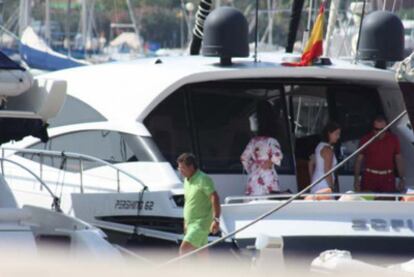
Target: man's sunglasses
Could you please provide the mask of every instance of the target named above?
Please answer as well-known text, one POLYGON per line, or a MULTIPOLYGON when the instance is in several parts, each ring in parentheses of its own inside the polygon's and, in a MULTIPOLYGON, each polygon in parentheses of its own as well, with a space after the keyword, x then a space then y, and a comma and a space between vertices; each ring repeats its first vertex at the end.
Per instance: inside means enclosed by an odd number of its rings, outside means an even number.
POLYGON ((383 130, 385 128, 378 128, 374 127, 373 129, 374 131, 378 131, 378 132, 383 130))

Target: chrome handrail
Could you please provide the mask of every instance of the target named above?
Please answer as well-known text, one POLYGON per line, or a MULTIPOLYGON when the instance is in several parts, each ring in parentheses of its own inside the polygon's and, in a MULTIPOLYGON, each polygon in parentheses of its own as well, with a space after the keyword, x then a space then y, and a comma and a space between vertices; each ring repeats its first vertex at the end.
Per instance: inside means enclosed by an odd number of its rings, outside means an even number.
POLYGON ((54 210, 58 212, 62 212, 60 205, 60 198, 55 195, 45 182, 43 182, 43 180, 32 171, 26 167, 19 163, 15 162, 15 161, 4 158, 0 158, 1 163, 3 166, 4 161, 11 163, 25 170, 33 176, 41 185, 41 186, 46 188, 46 189, 53 199, 52 205, 51 205, 54 210))
POLYGON ((66 158, 77 159, 80 161, 81 168, 80 171, 81 185, 80 189, 82 194, 84 190, 83 185, 83 166, 82 161, 92 161, 109 167, 113 169, 117 172, 117 187, 118 193, 120 190, 120 184, 119 173, 123 174, 135 181, 141 186, 144 191, 148 189, 144 182, 135 176, 124 170, 104 160, 88 155, 73 152, 57 151, 48 150, 32 149, 21 149, 10 147, 1 147, 2 157, 6 156, 5 155, 5 151, 13 151, 16 153, 22 153, 33 154, 41 156, 50 156, 66 158))
MULTIPOLYGON (((354 192, 352 193, 305 193, 300 196, 329 196, 333 197, 350 196, 357 196, 364 197, 366 196, 370 197, 391 198, 395 198, 396 201, 398 198, 406 196, 414 196, 414 194, 400 193, 375 193, 369 192, 365 193, 361 192, 354 192)), ((269 194, 271 195, 255 196, 229 196, 224 199, 224 204, 230 204, 237 201, 243 201, 248 200, 246 201, 269 200, 286 200, 286 198, 292 197, 293 194, 269 194)))

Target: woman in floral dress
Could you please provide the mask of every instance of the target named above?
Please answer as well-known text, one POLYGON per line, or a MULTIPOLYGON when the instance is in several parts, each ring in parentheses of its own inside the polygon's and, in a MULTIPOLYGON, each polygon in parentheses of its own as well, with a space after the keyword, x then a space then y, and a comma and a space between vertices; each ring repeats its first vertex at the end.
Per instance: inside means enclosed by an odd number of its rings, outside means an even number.
POLYGON ((245 170, 248 174, 248 180, 245 194, 253 196, 264 195, 280 191, 279 183, 279 179, 275 169, 274 170, 274 165, 280 165, 283 157, 280 145, 275 137, 274 131, 276 128, 274 120, 275 118, 272 108, 269 102, 264 101, 259 103, 257 110, 258 130, 257 135, 251 139, 241 156, 241 161, 245 170))

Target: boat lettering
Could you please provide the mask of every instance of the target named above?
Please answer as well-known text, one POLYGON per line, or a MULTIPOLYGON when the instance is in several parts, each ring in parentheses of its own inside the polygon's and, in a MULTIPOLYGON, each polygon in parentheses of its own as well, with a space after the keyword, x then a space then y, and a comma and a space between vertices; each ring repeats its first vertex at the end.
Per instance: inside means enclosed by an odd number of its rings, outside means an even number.
POLYGON ((354 230, 361 231, 375 230, 376 231, 387 231, 391 230, 396 231, 401 231, 402 229, 406 229, 410 230, 414 233, 414 221, 411 219, 406 220, 402 219, 393 219, 389 220, 377 218, 372 219, 352 219, 352 227, 354 230))
POLYGON ((116 202, 114 208, 117 209, 123 210, 132 209, 137 210, 135 209, 144 210, 153 210, 154 206, 154 202, 152 201, 142 201, 124 200, 116 200, 116 202))

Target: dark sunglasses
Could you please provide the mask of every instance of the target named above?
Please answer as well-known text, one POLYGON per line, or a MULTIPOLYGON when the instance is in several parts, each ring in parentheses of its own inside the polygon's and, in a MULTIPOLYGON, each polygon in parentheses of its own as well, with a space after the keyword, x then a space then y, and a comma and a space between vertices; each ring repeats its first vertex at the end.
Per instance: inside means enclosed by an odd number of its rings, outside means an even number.
POLYGON ((378 128, 374 127, 374 129, 373 127, 374 131, 381 131, 385 128, 378 128))

